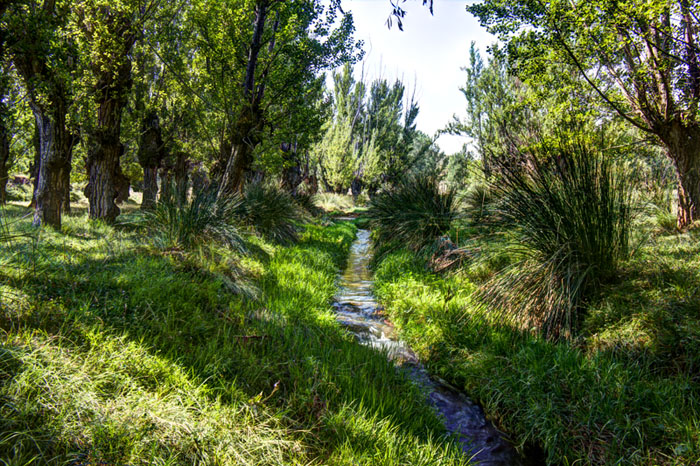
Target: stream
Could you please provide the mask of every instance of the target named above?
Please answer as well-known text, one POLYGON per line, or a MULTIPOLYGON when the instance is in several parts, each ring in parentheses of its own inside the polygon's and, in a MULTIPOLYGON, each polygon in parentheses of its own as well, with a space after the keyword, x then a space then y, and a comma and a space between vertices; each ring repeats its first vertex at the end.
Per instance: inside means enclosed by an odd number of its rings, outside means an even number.
POLYGON ((456 389, 430 376, 415 354, 406 344, 399 340, 394 327, 386 321, 373 295, 373 281, 369 266, 371 255, 370 231, 360 229, 352 246, 345 271, 340 277, 339 291, 334 304, 338 321, 363 344, 385 351, 388 356, 397 366, 406 371, 410 379, 420 387, 426 395, 427 401, 436 411, 442 419, 447 430, 455 434, 464 452, 483 466, 501 466, 508 465, 521 466, 523 462, 515 450, 499 431, 486 419, 482 408, 456 389))

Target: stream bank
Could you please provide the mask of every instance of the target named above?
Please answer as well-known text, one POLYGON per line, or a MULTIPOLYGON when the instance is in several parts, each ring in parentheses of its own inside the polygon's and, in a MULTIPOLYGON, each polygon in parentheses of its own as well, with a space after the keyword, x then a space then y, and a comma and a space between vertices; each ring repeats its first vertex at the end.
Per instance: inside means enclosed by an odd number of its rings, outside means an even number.
POLYGON ((415 383, 424 391, 427 401, 441 417, 446 429, 455 435, 463 451, 482 465, 494 466, 523 465, 523 461, 501 432, 487 420, 481 407, 455 388, 433 378, 422 365, 414 352, 400 340, 393 326, 385 317, 373 294, 373 280, 369 265, 372 257, 371 252, 370 231, 360 229, 352 246, 345 271, 340 277, 339 290, 334 304, 338 321, 362 343, 385 353, 415 383))

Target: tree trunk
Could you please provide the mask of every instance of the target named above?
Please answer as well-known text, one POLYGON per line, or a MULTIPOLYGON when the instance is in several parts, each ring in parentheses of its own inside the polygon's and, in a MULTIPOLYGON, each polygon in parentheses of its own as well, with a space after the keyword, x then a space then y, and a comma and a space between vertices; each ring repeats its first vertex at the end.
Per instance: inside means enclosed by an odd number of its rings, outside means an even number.
POLYGON ((8 181, 10 146, 10 141, 8 132, 5 123, 4 113, 5 107, 1 100, 0 103, 0 204, 6 204, 6 188, 8 181))
POLYGON ((35 122, 34 129, 34 133, 32 138, 32 142, 34 147, 34 159, 32 164, 30 167, 30 177, 33 182, 33 190, 32 197, 30 203, 28 207, 32 209, 36 207, 36 196, 38 184, 39 171, 40 163, 40 155, 41 148, 39 134, 39 127, 35 122))
MULTIPOLYGON (((253 27, 253 33, 248 51, 248 57, 245 77, 243 85, 245 100, 243 109, 230 138, 231 148, 227 162, 220 164, 225 166, 218 193, 219 197, 227 193, 242 191, 246 172, 251 167, 253 160, 252 152, 259 142, 259 132, 263 123, 259 105, 265 90, 265 85, 264 81, 256 87, 255 76, 259 54, 262 48, 262 42, 266 19, 269 12, 269 4, 267 0, 257 0, 255 7, 256 18, 253 27)), ((273 28, 273 38, 270 44, 270 52, 274 46, 274 36, 277 26, 277 22, 273 28)))
MULTIPOLYGON (((92 146, 88 153, 87 167, 88 177, 88 185, 85 191, 89 201, 89 216, 93 219, 100 219, 110 223, 114 221, 120 212, 115 202, 118 197, 123 200, 125 178, 120 169, 119 162, 124 149, 120 141, 122 111, 126 103, 126 95, 131 83, 131 63, 126 59, 119 68, 117 74, 106 73, 99 78, 96 86, 98 106, 97 127, 92 137, 92 146)), ((126 189, 128 194, 128 183, 126 189)))
MULTIPOLYGON (((70 195, 71 191, 70 176, 70 170, 65 170, 63 176, 64 178, 62 183, 64 191, 62 202, 62 209, 63 213, 67 214, 71 213, 70 195)), ((72 163, 72 146, 71 146, 69 158, 68 163, 70 166, 72 163)))
POLYGON ((65 126, 65 114, 60 105, 52 119, 36 106, 32 105, 39 136, 40 155, 36 186, 34 222, 35 226, 46 224, 57 228, 61 228, 61 214, 63 200, 67 189, 65 185, 70 176, 72 147, 75 141, 65 126))
POLYGON ((115 202, 118 195, 117 185, 119 157, 122 151, 121 143, 114 144, 102 142, 91 153, 88 157, 87 169, 88 173, 88 184, 86 188, 86 195, 89 200, 89 214, 91 219, 100 219, 110 223, 114 221, 120 212, 115 202))
POLYGON ((160 202, 170 202, 172 199, 173 190, 172 181, 172 169, 166 166, 161 169, 160 176, 161 180, 160 195, 160 202))
POLYGON ((157 177, 158 171, 157 167, 143 167, 144 174, 143 193, 141 208, 145 210, 154 208, 155 206, 158 194, 158 188, 157 177))
POLYGON ((684 229, 695 221, 700 220, 700 125, 687 126, 675 121, 669 130, 662 135, 662 139, 675 166, 678 180, 678 211, 677 224, 679 229, 684 229))
POLYGON ((138 160, 144 171, 143 194, 141 209, 150 209, 154 208, 157 200, 158 192, 158 167, 160 167, 164 157, 165 152, 158 115, 155 111, 150 111, 144 117, 141 126, 141 135, 139 143, 138 160))
POLYGON ((260 142, 260 133, 262 122, 261 116, 256 108, 244 110, 232 134, 229 142, 231 149, 231 153, 228 159, 221 181, 219 191, 219 196, 226 193, 241 192, 244 185, 246 171, 250 169, 253 161, 252 153, 254 149, 260 142))

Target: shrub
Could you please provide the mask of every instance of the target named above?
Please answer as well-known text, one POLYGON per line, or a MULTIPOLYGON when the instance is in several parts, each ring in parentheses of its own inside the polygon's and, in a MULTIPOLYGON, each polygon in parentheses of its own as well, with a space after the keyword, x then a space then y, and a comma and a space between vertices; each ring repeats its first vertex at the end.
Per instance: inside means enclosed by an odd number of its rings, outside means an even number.
POLYGON ((502 164, 499 179, 491 185, 500 201, 490 223, 509 232, 509 238, 520 259, 488 283, 481 292, 481 296, 526 329, 537 329, 550 339, 571 336, 585 302, 598 290, 599 285, 614 278, 620 261, 628 256, 631 218, 631 191, 628 180, 615 167, 609 154, 581 142, 559 142, 554 145, 545 144, 527 156, 528 163, 520 166, 502 164))
POLYGON ((191 249, 215 241, 239 251, 244 251, 244 240, 232 222, 235 212, 240 208, 241 202, 238 197, 217 199, 217 190, 210 187, 193 193, 191 197, 175 195, 160 200, 153 210, 142 212, 143 223, 151 233, 157 246, 164 249, 172 248, 185 249, 191 249))
POLYGON ((407 247, 416 252, 421 251, 425 252, 442 236, 448 232, 452 223, 458 216, 455 190, 451 188, 441 189, 438 178, 432 177, 409 177, 398 182, 394 188, 380 193, 370 200, 367 215, 369 223, 375 234, 375 243, 379 249, 391 250, 398 246, 407 247))
POLYGON ((280 187, 269 183, 258 182, 247 185, 244 191, 241 201, 236 207, 234 214, 235 218, 252 227, 265 238, 284 244, 292 243, 298 241, 298 223, 303 222, 304 218, 303 212, 291 194, 280 187))

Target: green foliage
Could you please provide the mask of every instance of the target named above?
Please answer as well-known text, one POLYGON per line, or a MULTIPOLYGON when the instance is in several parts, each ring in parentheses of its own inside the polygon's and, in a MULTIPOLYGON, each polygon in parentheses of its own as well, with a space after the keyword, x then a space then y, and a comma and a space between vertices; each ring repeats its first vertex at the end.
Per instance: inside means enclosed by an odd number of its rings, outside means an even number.
POLYGON ((342 194, 352 187, 354 192, 364 189, 374 193, 383 185, 396 183, 402 176, 436 172, 443 156, 433 139, 417 130, 415 124, 419 108, 413 96, 406 97, 406 86, 400 79, 391 84, 386 80, 378 79, 369 84, 354 79, 352 66, 346 65, 340 73, 333 73, 334 85, 332 92, 333 111, 324 125, 324 135, 312 152, 321 180, 327 189, 342 194))
POLYGON ((154 209, 143 212, 139 220, 146 227, 157 246, 163 249, 192 249, 214 241, 241 252, 244 248, 244 241, 237 227, 232 223, 242 204, 237 198, 217 198, 217 190, 210 188, 195 191, 189 198, 178 194, 161 198, 154 209))
POLYGON ((389 250, 399 247, 407 247, 414 251, 424 251, 435 243, 439 238, 447 233, 458 214, 456 199, 456 191, 452 188, 441 189, 438 179, 434 177, 408 177, 398 182, 394 188, 381 192, 370 200, 366 215, 373 230, 376 246, 381 250, 389 250))
POLYGON ((259 182, 247 184, 239 203, 231 212, 232 216, 230 218, 252 227, 265 238, 284 244, 295 243, 298 239, 299 224, 305 220, 304 213, 292 195, 277 185, 270 183, 259 182))
POLYGON ((508 233, 511 243, 518 248, 521 260, 498 276, 485 288, 484 297, 525 329, 537 329, 549 338, 572 337, 584 305, 602 285, 615 278, 620 262, 628 256, 632 213, 629 182, 611 161, 612 156, 581 141, 563 142, 553 146, 545 145, 528 158, 529 163, 521 167, 501 166, 499 178, 490 186, 500 200, 492 220, 494 225, 508 233))

